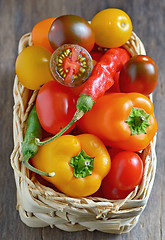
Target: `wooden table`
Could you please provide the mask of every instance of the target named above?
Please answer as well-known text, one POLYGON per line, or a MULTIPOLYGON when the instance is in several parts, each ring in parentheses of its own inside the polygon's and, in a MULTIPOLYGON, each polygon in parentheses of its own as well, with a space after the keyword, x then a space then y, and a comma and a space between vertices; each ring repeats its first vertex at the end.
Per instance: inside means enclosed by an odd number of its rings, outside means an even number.
POLYGON ((165 43, 165 32, 164 28, 165 16, 165 0, 141 0, 137 1, 129 0, 125 1, 121 0, 92 0, 46 0, 23 0, 1 0, 0 3, 0 93, 0 130, 1 134, 0 141, 0 164, 1 168, 0 175, 0 239, 5 240, 37 240, 44 239, 48 240, 53 239, 61 240, 64 239, 81 239, 104 239, 127 240, 125 239, 136 240, 165 240, 165 190, 165 160, 165 149, 164 145, 165 127, 164 121, 165 115, 165 85, 164 81, 165 77, 165 43), (46 18, 58 16, 64 14, 77 14, 89 20, 99 11, 109 7, 113 7, 120 8, 127 12, 133 21, 134 30, 142 40, 146 48, 148 55, 154 59, 158 66, 159 72, 159 81, 154 94, 155 114, 158 122, 157 155, 158 159, 156 176, 153 188, 148 204, 140 218, 139 222, 136 226, 130 233, 122 235, 117 235, 105 234, 97 231, 93 232, 84 231, 75 233, 64 232, 56 228, 52 229, 48 227, 35 229, 28 227, 22 223, 16 210, 16 190, 13 172, 11 167, 9 158, 13 147, 12 135, 12 117, 13 97, 12 92, 15 69, 14 69, 17 52, 18 41, 22 35, 30 31, 37 22, 46 18))

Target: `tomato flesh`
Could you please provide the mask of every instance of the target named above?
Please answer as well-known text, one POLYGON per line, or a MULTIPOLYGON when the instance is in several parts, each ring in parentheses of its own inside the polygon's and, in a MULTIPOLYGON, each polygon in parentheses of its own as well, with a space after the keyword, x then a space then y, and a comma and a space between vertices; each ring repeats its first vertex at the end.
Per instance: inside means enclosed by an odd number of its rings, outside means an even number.
POLYGON ((77 45, 67 44, 64 45, 60 47, 52 54, 50 62, 50 67, 53 77, 60 83, 66 86, 71 87, 79 86, 80 85, 86 81, 91 73, 93 68, 93 62, 91 57, 87 50, 77 45))

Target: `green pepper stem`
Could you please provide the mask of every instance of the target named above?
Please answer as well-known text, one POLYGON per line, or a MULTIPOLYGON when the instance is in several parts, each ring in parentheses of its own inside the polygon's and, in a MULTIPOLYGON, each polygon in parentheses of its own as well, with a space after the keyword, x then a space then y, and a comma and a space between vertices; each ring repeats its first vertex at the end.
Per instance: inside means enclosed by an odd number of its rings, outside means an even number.
POLYGON ((25 156, 23 160, 23 164, 30 170, 40 175, 43 175, 47 177, 52 177, 56 174, 54 172, 50 173, 47 173, 40 170, 36 168, 31 165, 30 165, 28 161, 29 161, 29 156, 25 156))
POLYGON ((131 113, 129 115, 126 121, 126 122, 128 125, 130 129, 131 133, 131 135, 138 135, 143 133, 146 134, 147 127, 150 125, 149 121, 149 117, 150 115, 145 112, 144 109, 143 109, 132 107, 131 113))
POLYGON ((72 157, 70 163, 69 163, 73 168, 74 176, 77 178, 83 178, 87 176, 92 175, 92 174, 94 167, 94 163, 95 157, 91 157, 86 154, 84 150, 81 150, 77 155, 72 157))
POLYGON ((75 113, 73 118, 70 123, 59 132, 54 136, 53 137, 48 139, 49 140, 42 141, 41 142, 39 138, 35 138, 35 143, 39 146, 45 145, 46 144, 61 136, 63 134, 77 121, 84 115, 84 112, 82 111, 78 111, 77 109, 76 113, 75 113))

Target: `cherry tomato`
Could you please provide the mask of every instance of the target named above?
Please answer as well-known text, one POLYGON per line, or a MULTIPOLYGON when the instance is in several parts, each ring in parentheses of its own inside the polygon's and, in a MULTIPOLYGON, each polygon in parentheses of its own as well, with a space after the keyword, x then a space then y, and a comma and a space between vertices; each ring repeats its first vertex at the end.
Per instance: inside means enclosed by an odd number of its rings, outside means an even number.
POLYGON ((132 23, 128 15, 123 11, 119 9, 111 8, 109 8, 101 11, 95 15, 91 22, 91 24, 92 28, 95 33, 95 38, 96 44, 97 44, 102 47, 111 48, 119 47, 124 44, 125 44, 128 39, 130 38, 132 31, 132 23))
POLYGON ((29 89, 33 90, 37 90, 38 89, 45 83, 49 81, 53 80, 53 78, 50 71, 50 66, 49 68, 51 54, 48 50, 42 47, 38 46, 29 46, 31 47, 26 47, 18 56, 16 60, 16 64, 15 68, 17 76, 22 85, 29 89))
MULTIPOLYGON (((50 81, 42 86, 37 96, 36 103, 36 108, 38 117, 40 122, 43 129, 50 133, 55 134, 57 133, 69 123, 73 117, 73 116, 76 111, 76 100, 72 93, 69 89, 55 81, 50 81)), ((65 133, 67 133, 72 130, 75 125, 74 125, 65 133)))
POLYGON ((50 63, 50 67, 52 74, 57 81, 66 86, 73 87, 81 85, 83 82, 87 80, 92 71, 93 65, 92 59, 90 55, 87 50, 80 46, 71 44, 65 44, 55 50, 51 57, 50 63))
POLYGON ((95 193, 90 196, 94 197, 98 197, 103 198, 105 197, 103 193, 101 186, 95 193))
POLYGON ((46 19, 42 21, 41 21, 34 26, 32 30, 32 41, 33 45, 36 45, 41 46, 47 49, 52 52, 54 51, 51 46, 49 42, 48 36, 49 30, 51 26, 51 25, 55 19, 56 18, 49 18, 47 19, 46 19))
POLYGON ((120 149, 118 148, 111 148, 108 150, 111 158, 112 161, 116 155, 123 150, 120 149))
POLYGON ((120 190, 125 191, 133 190, 141 181, 143 176, 143 164, 142 160, 139 156, 139 155, 133 152, 127 151, 121 151, 113 158, 111 168, 107 176, 107 181, 114 187, 120 190))
POLYGON ((119 78, 119 85, 121 92, 137 92, 141 93, 145 95, 148 95, 153 92, 157 84, 158 78, 158 72, 157 67, 155 63, 150 57, 143 55, 137 55, 133 57, 123 66, 119 78))
POLYGON ((64 15, 55 19, 55 20, 52 24, 49 33, 49 41, 51 45, 54 50, 64 44, 76 44, 81 46, 88 50, 90 52, 92 49, 95 43, 95 36, 93 31, 90 25, 86 20, 79 16, 73 15, 64 15))
POLYGON ((126 191, 120 190, 115 187, 112 186, 109 181, 108 177, 105 177, 102 182, 101 188, 103 193, 104 197, 111 200, 115 200, 122 199, 126 198, 131 191, 132 190, 126 191))
MULTIPOLYGON (((109 179, 109 177, 110 171, 109 174, 104 178, 102 182, 101 187, 102 192, 105 197, 105 198, 113 200, 122 199, 123 199, 133 190, 126 191, 120 190, 117 188, 111 185, 109 179)), ((108 150, 110 155, 111 161, 113 161, 114 157, 123 150, 116 148, 111 148, 108 150)))
POLYGON ((90 53, 91 56, 93 60, 97 61, 98 62, 103 55, 104 55, 105 51, 93 51, 93 49, 90 53))

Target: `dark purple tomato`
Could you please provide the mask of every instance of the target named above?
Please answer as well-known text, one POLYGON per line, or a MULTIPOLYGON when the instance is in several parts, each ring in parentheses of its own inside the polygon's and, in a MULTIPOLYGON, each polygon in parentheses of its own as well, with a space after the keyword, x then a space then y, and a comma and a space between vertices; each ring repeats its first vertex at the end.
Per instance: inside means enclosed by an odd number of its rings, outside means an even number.
POLYGON ((158 72, 157 67, 154 61, 149 57, 145 55, 137 55, 133 57, 123 66, 119 78, 119 85, 121 92, 126 92, 124 93, 133 92, 137 92, 146 95, 148 95, 153 92, 157 84, 158 78, 158 72))
POLYGON ((92 59, 90 55, 86 49, 80 46, 72 44, 65 44, 55 50, 51 57, 50 62, 50 69, 53 76, 58 82, 66 86, 71 87, 79 86, 80 85, 87 80, 92 71, 93 67, 93 64, 92 59))
POLYGON ((95 43, 95 36, 93 31, 90 25, 86 20, 79 16, 73 15, 64 15, 55 19, 50 28, 48 36, 49 40, 51 46, 54 50, 64 44, 76 44, 81 46, 88 50, 90 52, 92 49, 95 43))

